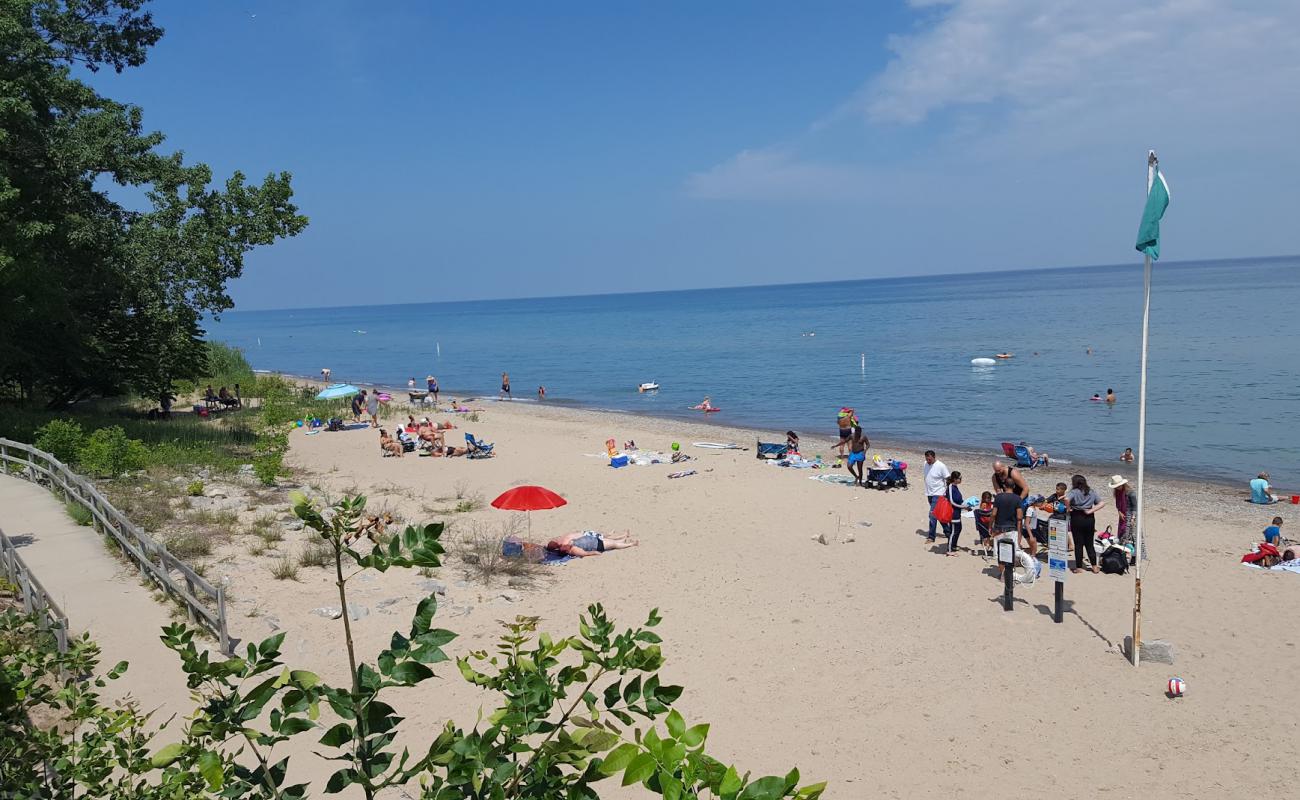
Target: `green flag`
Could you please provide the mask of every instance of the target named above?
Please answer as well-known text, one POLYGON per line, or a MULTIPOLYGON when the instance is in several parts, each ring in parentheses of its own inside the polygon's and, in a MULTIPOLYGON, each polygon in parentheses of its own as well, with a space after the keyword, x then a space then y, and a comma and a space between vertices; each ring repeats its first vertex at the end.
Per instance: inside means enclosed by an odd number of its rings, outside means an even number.
POLYGON ((1136 249, 1148 255, 1154 260, 1158 260, 1160 245, 1160 222, 1169 203, 1169 192, 1167 184, 1159 170, 1158 163, 1152 163, 1149 168, 1148 193, 1147 199, 1137 237, 1136 249))

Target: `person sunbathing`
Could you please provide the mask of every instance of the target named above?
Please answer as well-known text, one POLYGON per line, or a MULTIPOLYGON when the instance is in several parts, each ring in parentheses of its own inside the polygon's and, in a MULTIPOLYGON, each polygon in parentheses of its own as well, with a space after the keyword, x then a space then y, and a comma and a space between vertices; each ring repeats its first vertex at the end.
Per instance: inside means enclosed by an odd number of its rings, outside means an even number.
POLYGON ((640 542, 630 538, 626 531, 621 535, 606 535, 590 531, 585 531, 566 534, 548 541, 546 546, 548 550, 576 557, 594 556, 610 550, 624 549, 637 546, 640 542))
POLYGON ((421 443, 430 447, 437 448, 441 448, 444 444, 444 436, 442 432, 431 425, 425 424, 420 427, 418 433, 418 437, 421 443))
POLYGON ((381 428, 380 431, 380 442, 381 450, 387 456, 394 456, 401 457, 403 454, 403 448, 401 443, 388 434, 386 430, 381 428))
POLYGON ((467 455, 469 451, 468 448, 452 446, 436 446, 431 450, 431 455, 435 457, 454 457, 467 455))

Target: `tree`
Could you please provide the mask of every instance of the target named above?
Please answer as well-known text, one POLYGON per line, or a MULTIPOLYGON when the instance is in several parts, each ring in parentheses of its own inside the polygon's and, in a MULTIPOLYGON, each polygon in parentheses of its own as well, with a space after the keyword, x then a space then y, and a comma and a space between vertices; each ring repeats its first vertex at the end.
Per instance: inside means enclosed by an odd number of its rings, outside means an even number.
POLYGON ((291 175, 283 172, 251 185, 238 170, 218 188, 206 164, 186 165, 181 155, 158 152, 163 134, 144 130, 142 109, 112 101, 73 76, 73 68, 122 70, 140 66, 164 32, 143 9, 146 0, 0 0, 0 383, 18 385, 23 395, 61 403, 93 394, 112 394, 131 389, 151 398, 169 390, 174 380, 197 377, 205 370, 201 321, 232 307, 226 284, 241 274, 246 252, 301 232, 308 223, 292 202, 291 175), (117 201, 105 187, 108 182, 144 191, 145 208, 130 208, 117 201))

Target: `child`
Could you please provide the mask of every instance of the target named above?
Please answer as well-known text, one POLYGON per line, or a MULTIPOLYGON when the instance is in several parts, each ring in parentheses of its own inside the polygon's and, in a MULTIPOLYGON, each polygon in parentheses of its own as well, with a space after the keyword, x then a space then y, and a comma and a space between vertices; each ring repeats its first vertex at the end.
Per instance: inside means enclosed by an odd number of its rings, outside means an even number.
POLYGON ((1281 533, 1281 527, 1284 521, 1281 516, 1275 516, 1272 520, 1272 524, 1264 530, 1263 534, 1265 542, 1274 546, 1278 546, 1284 542, 1281 533))
POLYGON ((990 527, 993 511, 993 497, 991 491, 984 491, 981 496, 980 506, 975 510, 975 523, 977 535, 981 548, 985 550, 987 555, 991 547, 991 532, 990 527))
POLYGON ((787 446, 790 453, 795 454, 799 454, 799 437, 796 432, 791 430, 787 432, 787 446))

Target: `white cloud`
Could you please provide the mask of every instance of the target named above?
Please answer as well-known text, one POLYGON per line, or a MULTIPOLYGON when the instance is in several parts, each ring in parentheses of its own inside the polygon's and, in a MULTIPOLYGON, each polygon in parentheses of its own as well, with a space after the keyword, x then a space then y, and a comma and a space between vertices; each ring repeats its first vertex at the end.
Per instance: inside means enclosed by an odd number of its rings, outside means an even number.
POLYGON ((865 177, 859 168, 799 159, 791 152, 776 148, 740 151, 736 156, 705 171, 692 174, 686 182, 688 195, 705 199, 761 198, 818 198, 837 197, 863 192, 865 177))
POLYGON ((1111 159, 1132 151, 1136 160, 1148 145, 1167 147, 1181 156, 1221 157, 1234 152, 1290 153, 1300 110, 1300 1, 1288 0, 912 0, 921 20, 913 33, 892 37, 886 45, 893 55, 885 69, 798 139, 744 152, 687 180, 690 194, 709 198, 842 196, 860 194, 886 163, 893 174, 948 169, 977 162, 981 171, 1037 160, 1063 170, 1065 160, 1111 159), (928 144, 907 156, 868 143, 872 133, 915 128, 928 144), (863 146, 855 153, 827 131, 843 133, 847 125, 858 130, 863 146), (820 143, 832 137, 838 144, 832 155, 820 143))

